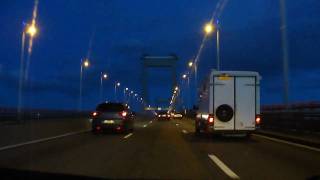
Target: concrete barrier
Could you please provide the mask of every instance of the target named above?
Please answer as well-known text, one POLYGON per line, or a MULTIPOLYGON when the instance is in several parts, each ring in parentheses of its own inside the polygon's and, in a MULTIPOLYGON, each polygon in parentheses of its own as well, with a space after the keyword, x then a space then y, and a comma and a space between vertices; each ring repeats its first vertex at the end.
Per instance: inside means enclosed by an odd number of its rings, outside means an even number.
POLYGON ((264 129, 272 129, 291 130, 307 132, 320 132, 320 111, 284 111, 276 112, 268 111, 266 112, 262 112, 262 121, 261 128, 264 129))

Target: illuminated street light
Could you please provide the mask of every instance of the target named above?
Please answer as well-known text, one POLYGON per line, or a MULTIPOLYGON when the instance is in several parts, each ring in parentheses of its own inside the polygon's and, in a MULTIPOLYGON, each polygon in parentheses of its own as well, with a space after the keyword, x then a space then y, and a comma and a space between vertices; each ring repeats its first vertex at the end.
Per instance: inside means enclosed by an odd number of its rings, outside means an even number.
POLYGON ((115 97, 115 101, 118 101, 117 94, 117 87, 121 87, 119 86, 121 85, 120 82, 116 82, 114 87, 115 97))
POLYGON ((131 91, 130 94, 133 94, 135 92, 131 91))
POLYGON ((207 23, 204 27, 204 30, 207 35, 211 33, 215 30, 215 26, 211 23, 207 23))
POLYGON ((177 90, 179 89, 177 85, 175 88, 175 91, 179 91, 177 90))
POLYGON ((79 111, 83 110, 82 109, 82 86, 83 72, 83 68, 88 68, 90 64, 88 59, 82 60, 84 59, 81 59, 80 68, 80 81, 79 85, 80 83, 79 88, 79 111))
POLYGON ((135 97, 139 95, 138 94, 134 94, 135 97))
POLYGON ((32 37, 34 37, 37 33, 38 31, 35 25, 34 24, 32 25, 27 26, 26 31, 26 33, 30 35, 32 37))
POLYGON ((109 76, 105 73, 101 72, 100 79, 100 100, 104 100, 102 99, 103 97, 102 98, 103 95, 103 80, 106 80, 108 77, 109 76))
POLYGON ((193 62, 191 60, 188 64, 189 67, 191 68, 193 66, 193 62))
POLYGON ((128 91, 130 89, 126 88, 125 87, 125 91, 128 91))
POLYGON ((186 79, 187 77, 186 73, 185 75, 184 73, 182 76, 183 79, 186 79))
POLYGON ((87 58, 84 62, 83 60, 83 66, 87 68, 88 66, 89 68, 90 63, 88 59, 87 58))
POLYGON ((102 77, 105 79, 109 78, 108 77, 108 76, 105 72, 102 77))

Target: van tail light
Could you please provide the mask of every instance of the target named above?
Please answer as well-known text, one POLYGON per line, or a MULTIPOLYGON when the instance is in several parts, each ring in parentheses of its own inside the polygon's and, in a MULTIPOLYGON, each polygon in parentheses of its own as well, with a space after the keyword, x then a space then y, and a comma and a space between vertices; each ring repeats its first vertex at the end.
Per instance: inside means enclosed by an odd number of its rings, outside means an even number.
POLYGON ((260 115, 256 115, 256 117, 255 121, 256 125, 260 125, 261 123, 261 116, 260 115))
POLYGON ((213 124, 214 122, 214 116, 210 114, 211 115, 209 115, 207 120, 209 124, 213 124))
POLYGON ((128 113, 126 111, 122 111, 121 113, 120 111, 120 116, 125 117, 126 117, 128 113))

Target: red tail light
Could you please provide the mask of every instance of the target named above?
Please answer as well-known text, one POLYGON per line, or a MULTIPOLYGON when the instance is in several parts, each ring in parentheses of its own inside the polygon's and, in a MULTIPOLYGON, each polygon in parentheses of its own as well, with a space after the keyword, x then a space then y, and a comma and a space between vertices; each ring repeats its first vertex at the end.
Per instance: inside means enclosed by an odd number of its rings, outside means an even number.
POLYGON ((261 116, 260 115, 256 115, 256 117, 255 121, 256 125, 259 125, 261 122, 261 116))
POLYGON ((127 112, 125 111, 123 111, 119 114, 123 117, 126 117, 127 116, 127 112))
POLYGON ((214 116, 213 115, 209 115, 208 118, 208 122, 209 124, 213 124, 214 122, 214 116))

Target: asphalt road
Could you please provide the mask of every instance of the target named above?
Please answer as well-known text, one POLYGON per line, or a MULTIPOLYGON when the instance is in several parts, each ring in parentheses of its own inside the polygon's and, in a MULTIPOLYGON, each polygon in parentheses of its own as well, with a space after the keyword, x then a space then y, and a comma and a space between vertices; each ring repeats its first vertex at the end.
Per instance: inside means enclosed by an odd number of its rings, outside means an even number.
POLYGON ((228 179, 232 178, 249 179, 306 179, 320 174, 320 152, 304 148, 273 141, 260 136, 253 136, 248 140, 241 137, 194 137, 192 121, 188 120, 159 121, 148 119, 137 119, 135 126, 135 131, 131 134, 103 134, 95 135, 88 132, 77 133, 41 142, 37 142, 13 148, 0 150, 0 167, 21 170, 30 170, 34 172, 44 172, 94 177, 111 178, 182 179, 228 179))

